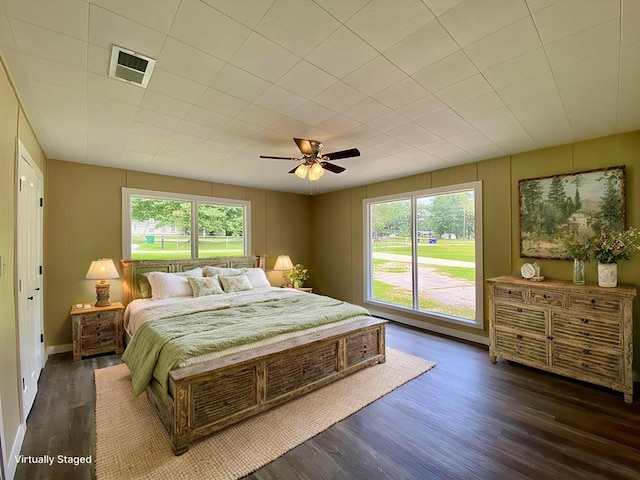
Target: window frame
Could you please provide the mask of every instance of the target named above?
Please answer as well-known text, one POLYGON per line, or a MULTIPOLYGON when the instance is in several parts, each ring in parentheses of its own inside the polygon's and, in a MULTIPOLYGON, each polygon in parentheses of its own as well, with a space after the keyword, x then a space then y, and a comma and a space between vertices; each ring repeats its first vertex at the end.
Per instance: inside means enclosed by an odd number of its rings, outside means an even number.
POLYGON ((203 204, 239 207, 244 208, 243 227, 243 256, 251 255, 251 201, 234 199, 168 192, 122 187, 122 259, 131 259, 131 197, 142 197, 163 200, 186 202, 191 203, 191 259, 209 257, 198 257, 198 243, 197 239, 198 225, 198 205, 203 204), (195 231, 196 239, 192 238, 195 231))
POLYGON ((407 313, 421 317, 443 321, 449 323, 480 329, 484 329, 484 291, 483 287, 484 279, 483 269, 482 190, 482 181, 470 182, 370 198, 363 199, 364 249, 364 303, 376 307, 382 307, 407 313), (475 251, 475 320, 419 309, 418 274, 417 264, 418 250, 416 216, 418 199, 423 197, 459 193, 469 191, 474 191, 474 212, 475 216, 474 229, 475 251), (373 298, 372 263, 372 242, 370 206, 376 204, 389 202, 409 199, 411 207, 412 285, 412 308, 405 307, 380 301, 373 298))

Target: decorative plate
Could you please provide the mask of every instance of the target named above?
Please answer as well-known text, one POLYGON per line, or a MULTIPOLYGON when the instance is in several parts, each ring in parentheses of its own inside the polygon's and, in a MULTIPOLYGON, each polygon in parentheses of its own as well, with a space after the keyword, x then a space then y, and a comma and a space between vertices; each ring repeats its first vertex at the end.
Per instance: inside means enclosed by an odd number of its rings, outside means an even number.
POLYGON ((521 269, 521 273, 524 278, 529 279, 530 279, 535 276, 535 268, 531 263, 526 263, 522 265, 521 269))

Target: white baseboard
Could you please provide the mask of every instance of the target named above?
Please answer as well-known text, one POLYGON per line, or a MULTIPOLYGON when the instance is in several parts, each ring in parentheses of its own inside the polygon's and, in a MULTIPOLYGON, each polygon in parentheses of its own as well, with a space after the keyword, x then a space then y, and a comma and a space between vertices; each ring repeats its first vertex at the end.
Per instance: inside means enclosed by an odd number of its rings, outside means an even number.
POLYGON ((26 431, 26 424, 21 424, 16 435, 7 464, 7 468, 5 472, 7 480, 12 480, 15 475, 17 467, 17 460, 20 454, 26 431))
POLYGON ((371 314, 377 317, 416 327, 422 329, 473 342, 484 345, 488 345, 489 341, 488 337, 455 329, 436 325, 423 321, 419 321, 407 318, 392 313, 376 311, 369 306, 367 307, 371 314))
POLYGON ((64 344, 62 345, 55 345, 46 347, 46 352, 47 356, 54 354, 68 352, 73 350, 73 344, 64 344))

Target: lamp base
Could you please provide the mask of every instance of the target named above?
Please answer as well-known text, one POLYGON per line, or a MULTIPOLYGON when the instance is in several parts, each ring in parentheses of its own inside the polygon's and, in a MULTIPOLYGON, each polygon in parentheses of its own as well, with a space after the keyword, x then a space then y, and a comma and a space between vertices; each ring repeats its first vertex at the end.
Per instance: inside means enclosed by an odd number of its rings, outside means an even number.
POLYGON ((96 300, 95 307, 105 307, 111 305, 109 293, 110 285, 107 281, 97 282, 95 286, 96 288, 96 300))

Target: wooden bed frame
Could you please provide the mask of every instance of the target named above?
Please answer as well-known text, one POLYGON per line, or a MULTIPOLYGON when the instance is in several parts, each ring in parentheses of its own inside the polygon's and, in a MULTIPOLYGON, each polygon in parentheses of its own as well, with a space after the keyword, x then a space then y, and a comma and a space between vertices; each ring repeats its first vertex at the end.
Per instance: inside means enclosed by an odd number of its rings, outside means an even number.
MULTIPOLYGON (((170 436, 173 450, 176 456, 186 452, 190 443, 225 427, 298 397, 368 366, 385 362, 385 320, 370 318, 361 321, 328 329, 174 370, 169 373, 169 391, 164 390, 156 380, 152 380, 146 391, 170 436)), ((122 260, 124 273, 123 288, 123 301, 125 305, 140 295, 139 275, 152 271, 179 272, 206 265, 225 267, 265 267, 265 256, 177 260, 122 260)))

